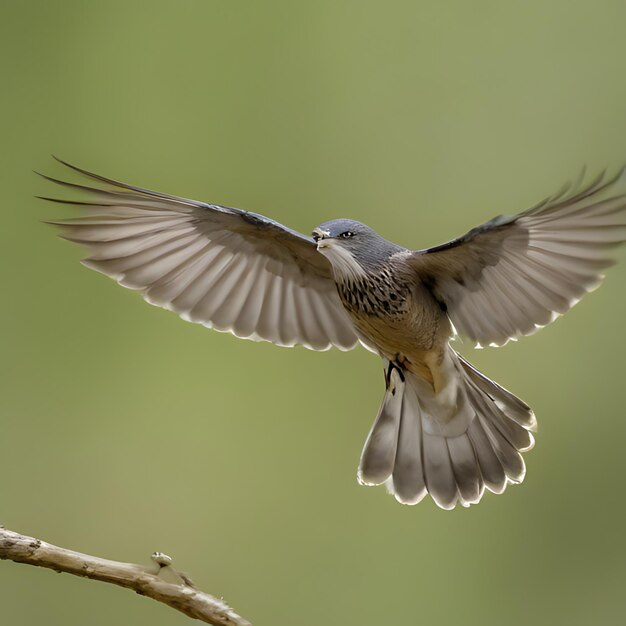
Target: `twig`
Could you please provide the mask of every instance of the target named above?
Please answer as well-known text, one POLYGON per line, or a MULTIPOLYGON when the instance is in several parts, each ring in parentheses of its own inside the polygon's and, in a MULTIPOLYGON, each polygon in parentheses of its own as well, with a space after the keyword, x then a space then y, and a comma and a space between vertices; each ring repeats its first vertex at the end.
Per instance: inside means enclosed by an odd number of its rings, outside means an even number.
POLYGON ((107 582, 134 590, 140 595, 144 595, 178 610, 190 617, 215 626, 251 626, 249 622, 238 615, 223 601, 197 589, 188 576, 175 570, 171 565, 171 558, 161 553, 152 554, 153 566, 148 566, 114 561, 84 554, 53 545, 32 537, 26 536, 0 527, 0 559, 42 567, 79 576, 107 582), (168 582, 159 576, 167 571, 175 576, 179 583, 168 582))

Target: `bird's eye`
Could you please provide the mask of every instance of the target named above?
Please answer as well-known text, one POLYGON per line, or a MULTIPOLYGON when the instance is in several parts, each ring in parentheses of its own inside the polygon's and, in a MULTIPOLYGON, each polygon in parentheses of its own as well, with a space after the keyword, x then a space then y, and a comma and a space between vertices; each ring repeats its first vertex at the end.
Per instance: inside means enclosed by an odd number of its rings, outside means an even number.
POLYGON ((345 239, 345 238, 349 238, 354 236, 354 233, 350 231, 345 231, 339 235, 339 237, 345 239))
POLYGON ((318 242, 320 238, 320 234, 316 231, 315 230, 312 234, 312 237, 315 242, 318 242))

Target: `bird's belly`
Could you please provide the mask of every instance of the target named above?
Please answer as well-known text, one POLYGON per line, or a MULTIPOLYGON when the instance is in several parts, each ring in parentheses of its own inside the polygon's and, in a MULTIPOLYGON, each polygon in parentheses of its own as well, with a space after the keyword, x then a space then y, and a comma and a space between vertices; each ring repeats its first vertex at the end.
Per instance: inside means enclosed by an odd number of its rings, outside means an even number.
POLYGON ((337 285, 339 296, 349 316, 358 330, 382 355, 391 360, 398 360, 399 355, 413 363, 421 360, 428 354, 446 344, 451 334, 451 327, 445 314, 432 298, 430 293, 393 277, 392 281, 386 283, 372 279, 365 284, 345 282, 337 285))
POLYGON ((357 329, 375 345, 381 354, 393 360, 396 355, 415 356, 429 350, 433 348, 437 327, 436 323, 415 324, 411 316, 376 316, 351 313, 351 318, 357 329))
POLYGON ((380 353, 388 358, 393 359, 399 354, 416 358, 423 353, 430 352, 438 341, 441 328, 441 315, 429 315, 418 307, 414 307, 387 312, 388 311, 367 312, 357 307, 346 306, 346 310, 357 329, 377 348, 380 353))

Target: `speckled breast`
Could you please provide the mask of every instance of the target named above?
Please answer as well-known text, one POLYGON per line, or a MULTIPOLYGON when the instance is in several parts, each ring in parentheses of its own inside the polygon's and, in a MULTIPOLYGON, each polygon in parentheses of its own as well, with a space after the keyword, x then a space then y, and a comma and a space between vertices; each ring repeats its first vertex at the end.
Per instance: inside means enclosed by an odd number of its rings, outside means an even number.
POLYGON ((394 358, 394 355, 417 356, 433 348, 443 315, 440 309, 434 303, 430 294, 418 284, 411 285, 405 281, 391 276, 389 270, 385 269, 376 274, 349 280, 344 279, 336 283, 339 295, 355 326, 377 346, 381 353, 394 358))

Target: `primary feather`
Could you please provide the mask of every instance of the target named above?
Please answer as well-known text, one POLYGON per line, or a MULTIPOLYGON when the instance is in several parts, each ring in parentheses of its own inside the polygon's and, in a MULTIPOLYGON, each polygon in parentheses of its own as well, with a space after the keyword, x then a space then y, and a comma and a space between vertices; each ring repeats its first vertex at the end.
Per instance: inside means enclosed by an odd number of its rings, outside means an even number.
POLYGON ((626 196, 624 192, 610 193, 621 176, 622 172, 607 181, 600 177, 582 189, 559 194, 514 217, 497 217, 446 244, 414 252, 411 261, 419 278, 427 277, 431 289, 447 307, 448 314, 458 332, 481 345, 503 345, 508 341, 534 332, 571 308, 588 292, 597 287, 604 277, 602 271, 614 263, 614 248, 626 240, 626 196))
POLYGON ((110 179, 64 164, 104 186, 94 187, 73 184, 46 177, 53 182, 88 193, 93 199, 87 201, 68 201, 78 206, 82 214, 79 218, 56 221, 64 238, 83 245, 90 253, 83 264, 115 279, 121 285, 141 292, 148 302, 176 312, 184 319, 245 338, 268 341, 285 347, 300 344, 315 350, 325 350, 333 346, 347 351, 359 343, 357 335, 338 298, 328 262, 317 251, 313 240, 259 214, 155 192, 110 179))

